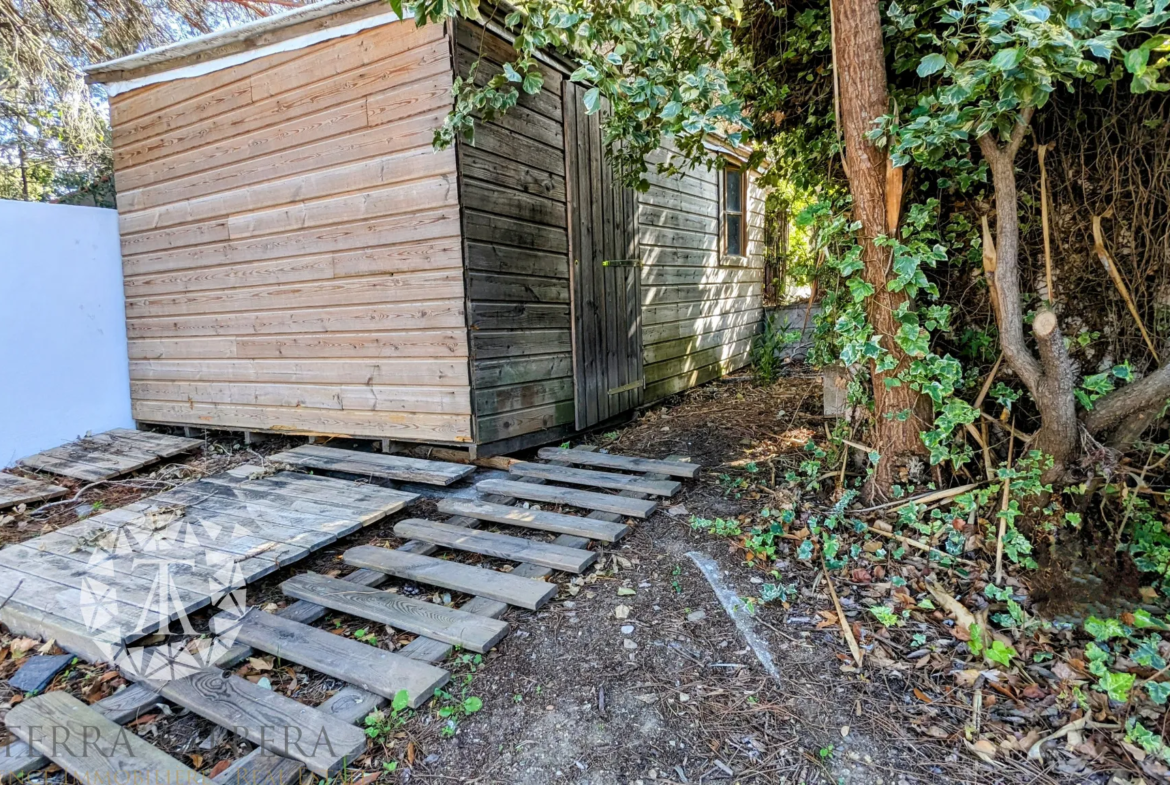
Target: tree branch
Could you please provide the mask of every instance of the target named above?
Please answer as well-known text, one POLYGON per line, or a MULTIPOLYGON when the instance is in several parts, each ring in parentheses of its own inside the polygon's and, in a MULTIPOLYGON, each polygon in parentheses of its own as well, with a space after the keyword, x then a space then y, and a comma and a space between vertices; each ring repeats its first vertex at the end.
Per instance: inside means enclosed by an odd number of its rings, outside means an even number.
POLYGON ((1151 422, 1153 415, 1170 401, 1170 363, 1140 380, 1106 395, 1097 401, 1093 409, 1084 414, 1083 423, 1091 435, 1098 436, 1114 430, 1131 417, 1145 417, 1151 422))
POLYGON ((1025 343, 1018 268, 1019 234, 1018 199, 1014 169, 1014 159, 1026 133, 1032 114, 1030 109, 1024 111, 1008 142, 1001 147, 991 133, 978 138, 979 146, 991 169, 995 194, 997 246, 994 271, 988 273, 989 283, 993 290, 1001 343, 1005 358, 1033 396, 1038 396, 1042 372, 1040 364, 1025 343))

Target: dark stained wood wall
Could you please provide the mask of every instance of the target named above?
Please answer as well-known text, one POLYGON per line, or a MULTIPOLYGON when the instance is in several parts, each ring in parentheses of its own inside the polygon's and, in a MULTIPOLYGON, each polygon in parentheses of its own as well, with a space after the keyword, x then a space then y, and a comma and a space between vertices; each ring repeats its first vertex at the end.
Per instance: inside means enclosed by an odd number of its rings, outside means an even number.
POLYGON ((606 421, 643 403, 642 343, 640 325, 640 262, 636 219, 637 199, 634 190, 624 187, 609 161, 602 130, 609 106, 589 116, 582 105, 586 86, 569 82, 563 85, 570 212, 570 249, 575 371, 575 423, 580 430, 606 421))
MULTIPOLYGON (((543 67, 544 89, 533 97, 522 93, 517 106, 492 122, 477 122, 474 142, 459 142, 463 227, 467 268, 473 398, 479 444, 571 423, 574 415, 566 191, 562 102, 563 76, 551 67, 543 67)), ((478 26, 461 21, 456 28, 456 69, 465 78, 471 65, 482 54, 475 81, 481 84, 500 71, 501 63, 515 58, 510 44, 478 26)))

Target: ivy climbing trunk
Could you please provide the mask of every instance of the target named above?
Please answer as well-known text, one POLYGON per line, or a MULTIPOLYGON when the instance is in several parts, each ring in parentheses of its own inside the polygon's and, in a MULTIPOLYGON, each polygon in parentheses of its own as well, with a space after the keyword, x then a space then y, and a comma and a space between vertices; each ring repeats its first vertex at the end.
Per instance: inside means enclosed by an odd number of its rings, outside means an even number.
POLYGON ((930 424, 930 402, 906 384, 886 384, 906 368, 909 358, 894 339, 900 326, 894 314, 907 300, 905 293, 889 291, 891 258, 889 250, 878 246, 874 239, 889 232, 887 222, 897 223, 897 205, 887 209, 888 158, 884 150, 875 146, 865 137, 876 119, 888 113, 889 101, 879 8, 876 0, 832 0, 835 75, 838 82, 841 130, 844 138, 846 173, 853 201, 855 218, 860 224, 858 240, 862 249, 863 277, 875 290, 867 302, 867 317, 881 344, 899 364, 893 370, 881 373, 871 364, 875 406, 874 447, 882 456, 867 492, 871 497, 886 498, 892 484, 923 474, 928 452, 919 434, 930 424))

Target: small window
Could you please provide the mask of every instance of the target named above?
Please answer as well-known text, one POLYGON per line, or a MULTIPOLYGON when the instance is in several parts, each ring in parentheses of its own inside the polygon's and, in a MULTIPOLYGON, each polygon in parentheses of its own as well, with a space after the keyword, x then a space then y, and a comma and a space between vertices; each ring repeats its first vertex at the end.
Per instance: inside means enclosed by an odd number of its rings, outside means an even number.
POLYGON ((724 254, 730 256, 743 256, 746 244, 744 233, 745 224, 744 213, 744 180, 742 170, 728 167, 724 171, 724 203, 723 218, 724 254))

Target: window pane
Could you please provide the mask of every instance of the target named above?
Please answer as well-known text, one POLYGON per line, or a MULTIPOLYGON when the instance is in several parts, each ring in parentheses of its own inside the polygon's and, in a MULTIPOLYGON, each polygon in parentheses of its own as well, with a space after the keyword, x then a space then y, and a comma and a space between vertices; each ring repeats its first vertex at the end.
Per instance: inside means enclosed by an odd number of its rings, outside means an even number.
POLYGON ((741 179, 741 172, 738 170, 732 170, 728 169, 726 172, 726 210, 730 212, 742 212, 741 198, 742 194, 741 179))
POLYGON ((741 240, 741 227, 742 215, 728 214, 726 218, 727 244, 727 255, 738 256, 742 255, 741 240))

